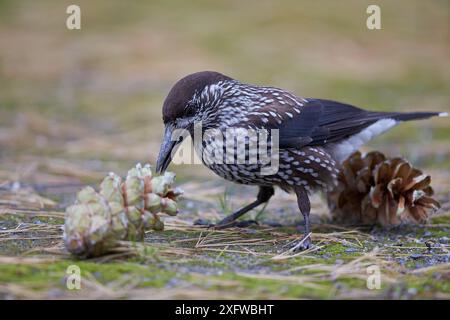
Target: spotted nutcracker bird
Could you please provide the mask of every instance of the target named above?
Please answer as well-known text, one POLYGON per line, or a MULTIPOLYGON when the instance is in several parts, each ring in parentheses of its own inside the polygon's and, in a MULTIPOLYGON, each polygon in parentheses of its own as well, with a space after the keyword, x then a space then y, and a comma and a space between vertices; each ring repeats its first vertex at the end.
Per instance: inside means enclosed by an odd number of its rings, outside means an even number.
POLYGON ((182 141, 182 137, 173 138, 174 129, 185 129, 193 138, 195 148, 198 154, 198 144, 193 137, 195 123, 202 121, 202 131, 213 128, 223 132, 231 128, 279 130, 279 162, 278 171, 272 175, 261 174, 261 163, 214 163, 205 160, 215 148, 215 140, 204 136, 200 144, 203 148, 199 155, 205 165, 221 177, 237 183, 259 186, 259 192, 255 201, 220 221, 214 226, 220 228, 235 225, 236 219, 256 207, 268 201, 274 195, 274 185, 296 194, 299 209, 304 218, 305 230, 303 238, 290 249, 295 250, 302 250, 310 247, 310 203, 308 194, 314 191, 326 190, 335 183, 340 163, 365 143, 403 121, 429 118, 433 116, 445 116, 445 113, 433 112, 414 112, 408 113, 367 111, 348 104, 323 99, 303 98, 278 88, 245 84, 217 72, 205 71, 188 75, 177 82, 170 91, 164 102, 162 111, 165 128, 164 138, 157 161, 157 172, 164 172, 171 161, 174 148, 182 141))

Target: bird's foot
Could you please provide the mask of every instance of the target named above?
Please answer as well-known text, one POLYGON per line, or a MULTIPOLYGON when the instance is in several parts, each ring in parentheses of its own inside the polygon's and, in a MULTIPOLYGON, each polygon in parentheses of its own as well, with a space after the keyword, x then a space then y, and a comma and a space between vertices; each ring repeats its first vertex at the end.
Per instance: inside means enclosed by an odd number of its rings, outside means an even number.
POLYGON ((215 229, 223 229, 233 227, 244 228, 248 227, 252 225, 256 225, 260 224, 256 221, 254 220, 243 220, 241 221, 234 221, 226 223, 219 223, 214 226, 215 229))
POLYGON ((208 220, 204 219, 198 219, 194 221, 193 224, 194 225, 200 226, 204 226, 209 228, 215 225, 213 224, 208 220))
POLYGON ((207 226, 205 227, 218 230, 233 227, 245 228, 251 225, 258 225, 258 222, 254 220, 249 220, 235 221, 237 220, 231 221, 224 221, 224 220, 216 224, 213 224, 206 220, 202 219, 199 219, 194 221, 194 225, 207 226))
POLYGON ((299 241, 293 244, 289 251, 293 253, 294 252, 298 252, 306 250, 312 247, 311 234, 312 233, 309 233, 301 238, 299 241))

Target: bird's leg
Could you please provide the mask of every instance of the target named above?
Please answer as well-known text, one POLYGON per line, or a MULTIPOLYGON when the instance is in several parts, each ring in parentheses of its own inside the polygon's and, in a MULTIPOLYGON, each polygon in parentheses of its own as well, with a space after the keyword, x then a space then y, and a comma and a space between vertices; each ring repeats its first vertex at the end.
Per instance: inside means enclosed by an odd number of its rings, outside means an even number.
POLYGON ((298 206, 303 216, 305 225, 305 232, 302 238, 296 243, 294 245, 289 251, 299 251, 308 249, 312 245, 311 238, 311 232, 309 216, 310 212, 310 201, 307 193, 305 189, 300 186, 296 186, 294 190, 297 196, 298 206))
MULTIPOLYGON (((255 221, 243 221, 237 222, 236 220, 243 215, 249 211, 262 204, 268 201, 273 196, 274 192, 274 188, 272 187, 261 186, 258 193, 257 198, 255 201, 226 217, 215 225, 209 225, 217 229, 223 229, 228 227, 237 226, 243 227, 247 226, 252 223, 255 223, 255 221)), ((196 224, 201 224, 200 222, 196 224)))

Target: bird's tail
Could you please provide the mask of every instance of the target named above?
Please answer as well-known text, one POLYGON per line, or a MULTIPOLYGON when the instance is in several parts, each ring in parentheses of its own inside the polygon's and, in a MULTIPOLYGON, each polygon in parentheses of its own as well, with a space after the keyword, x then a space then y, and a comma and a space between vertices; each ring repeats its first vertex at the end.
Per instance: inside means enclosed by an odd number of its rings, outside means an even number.
POLYGON ((372 112, 368 111, 363 118, 365 122, 362 129, 338 143, 333 151, 336 159, 340 162, 346 159, 349 155, 371 139, 387 131, 402 121, 425 119, 436 116, 443 117, 448 117, 448 112, 411 112, 407 113, 391 112, 372 112))
POLYGON ((436 116, 443 117, 447 117, 449 113, 445 112, 411 112, 407 113, 393 113, 388 117, 398 121, 405 121, 414 120, 427 119, 436 116))

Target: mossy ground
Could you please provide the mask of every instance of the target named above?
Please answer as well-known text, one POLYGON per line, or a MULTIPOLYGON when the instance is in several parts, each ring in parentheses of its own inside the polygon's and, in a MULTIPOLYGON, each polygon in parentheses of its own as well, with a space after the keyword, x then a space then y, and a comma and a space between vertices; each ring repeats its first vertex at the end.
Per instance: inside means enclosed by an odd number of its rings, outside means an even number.
POLYGON ((218 70, 246 82, 282 87, 304 96, 336 99, 375 110, 404 111, 419 110, 450 111, 449 6, 445 1, 378 1, 382 11, 382 30, 368 31, 365 25, 367 1, 352 0, 339 4, 321 0, 312 2, 284 1, 176 1, 127 2, 117 1, 77 1, 82 9, 82 30, 68 31, 64 24, 68 2, 40 1, 0 1, 0 225, 0 298, 309 298, 332 299, 450 298, 449 258, 450 220, 450 127, 448 119, 438 119, 402 125, 371 142, 364 150, 377 149, 391 156, 402 155, 432 176, 432 184, 443 209, 424 226, 403 226, 387 231, 376 228, 337 225, 331 221, 327 207, 319 195, 313 197, 313 250, 294 256, 285 256, 286 245, 300 236, 295 226, 301 221, 294 197, 279 191, 260 215, 256 209, 247 216, 258 219, 260 226, 214 232, 191 224, 197 218, 216 221, 228 213, 253 200, 256 188, 237 186, 219 179, 199 165, 173 166, 179 184, 186 192, 179 216, 166 220, 165 232, 150 232, 142 244, 125 243, 110 255, 85 261, 76 260, 66 253, 61 241, 64 210, 81 186, 97 184, 109 170, 122 175, 137 162, 154 162, 162 135, 161 105, 165 95, 175 80, 191 72, 202 70, 218 70), (82 277, 81 290, 68 290, 66 284, 69 265, 79 265, 82 277), (381 273, 381 289, 367 289, 367 266, 378 265, 381 273))
MULTIPOLYGON (((286 246, 300 235, 295 227, 270 227, 262 220, 260 225, 244 229, 237 228, 215 231, 191 225, 192 217, 198 214, 185 209, 186 219, 166 219, 166 230, 161 232, 149 232, 144 243, 124 243, 108 255, 83 261, 73 258, 65 252, 61 238, 61 217, 46 217, 47 210, 34 210, 33 217, 10 208, 5 210, 0 217, 0 242, 0 290, 3 298, 235 298, 404 298, 446 298, 450 293, 448 253, 450 234, 450 215, 439 215, 426 226, 404 226, 389 232, 375 228, 364 228, 346 227, 318 222, 314 228, 313 239, 316 245, 312 250, 296 255, 279 255, 287 250, 286 246), (67 270, 70 265, 77 265, 81 271, 81 290, 69 290, 66 285, 70 275, 67 270), (375 265, 381 270, 381 288, 374 290, 367 289, 368 267, 375 265)), ((315 207, 320 208, 321 203, 317 201, 315 207)))

